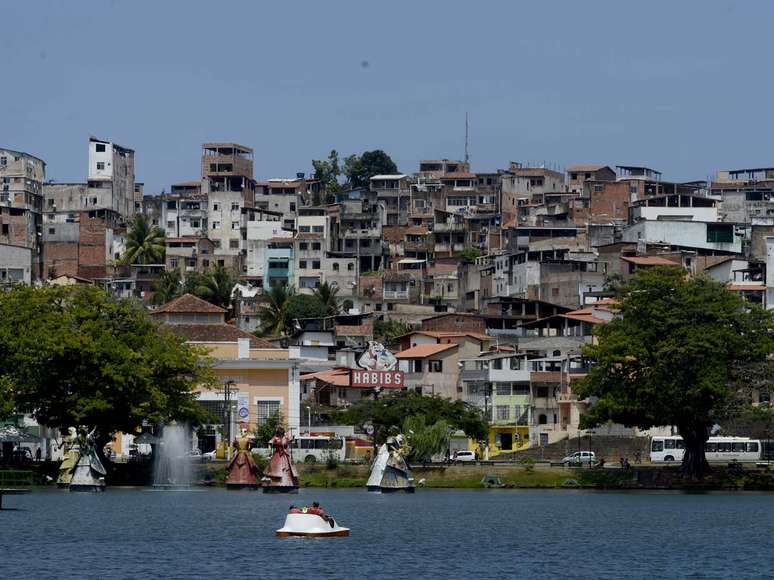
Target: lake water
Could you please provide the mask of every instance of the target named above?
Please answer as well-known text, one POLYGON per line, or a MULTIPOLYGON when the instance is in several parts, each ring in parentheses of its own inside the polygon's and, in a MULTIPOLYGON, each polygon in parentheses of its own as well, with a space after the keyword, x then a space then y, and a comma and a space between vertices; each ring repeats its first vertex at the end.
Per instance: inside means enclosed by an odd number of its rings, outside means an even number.
POLYGON ((298 496, 279 496, 221 490, 157 491, 138 489, 110 489, 102 494, 79 494, 53 490, 3 498, 9 510, 0 512, 0 578, 374 578, 699 578, 751 578, 774 577, 774 494, 740 493, 693 495, 677 493, 618 493, 572 490, 419 490, 413 495, 378 495, 359 490, 302 490, 298 496), (311 539, 274 537, 290 504, 311 504, 315 499, 353 533, 347 538, 311 539))

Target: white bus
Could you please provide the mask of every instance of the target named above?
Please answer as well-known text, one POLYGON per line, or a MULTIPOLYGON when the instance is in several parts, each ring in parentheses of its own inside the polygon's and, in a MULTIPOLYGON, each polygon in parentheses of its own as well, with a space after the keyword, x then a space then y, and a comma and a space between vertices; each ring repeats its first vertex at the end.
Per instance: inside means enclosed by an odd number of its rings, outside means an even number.
MULTIPOLYGON (((742 437, 710 437, 705 444, 705 453, 708 462, 733 462, 746 463, 759 461, 761 454, 761 441, 742 437)), ((669 437, 653 437, 651 441, 650 459, 652 463, 681 462, 685 452, 683 438, 678 436, 669 437)))
MULTIPOLYGON (((346 451, 345 438, 340 436, 335 436, 331 437, 322 435, 299 435, 292 438, 290 446, 290 453, 294 462, 315 463, 325 463, 330 457, 339 462, 345 461, 346 451)), ((267 457, 271 457, 272 451, 270 448, 262 448, 256 451, 267 457)))

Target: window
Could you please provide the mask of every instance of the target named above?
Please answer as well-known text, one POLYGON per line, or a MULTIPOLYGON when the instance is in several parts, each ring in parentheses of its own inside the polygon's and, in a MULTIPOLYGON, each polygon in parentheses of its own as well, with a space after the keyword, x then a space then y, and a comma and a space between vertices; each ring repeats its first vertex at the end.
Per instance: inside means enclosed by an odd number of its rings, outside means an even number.
POLYGON ((666 439, 664 442, 664 448, 668 450, 675 449, 675 440, 673 439, 666 439))
POLYGON ((97 170, 104 170, 105 168, 105 163, 103 162, 97 162, 96 165, 97 170))
POLYGON ((306 269, 307 267, 307 261, 305 260, 301 260, 299 263, 299 269, 306 269))
POLYGON ((231 210, 234 211, 238 211, 240 210, 240 206, 238 201, 233 201, 231 205, 231 210))
POLYGON ((218 266, 225 267, 225 260, 223 259, 219 259, 218 261, 217 259, 218 266))
MULTIPOLYGON (((48 228, 48 233, 51 235, 55 234, 56 231, 55 228, 51 227, 52 228, 48 228)), ((8 233, 7 230, 8 227, 5 223, 3 226, 3 233, 8 233)))
POLYGON ((312 226, 312 231, 316 233, 323 233, 324 229, 324 226, 320 225, 314 225, 316 226, 312 226))
MULTIPOLYGON (((9 225, 7 224, 2 224, 2 235, 8 235, 9 233, 9 225)), ((49 229, 49 233, 53 233, 50 231, 49 229)))
MULTIPOLYGON (((220 229, 221 224, 220 223, 219 221, 213 221, 212 224, 212 229, 215 230, 220 229)), ((173 222, 169 222, 170 224, 173 222)), ((172 227, 171 225, 170 227, 172 227)))
POLYGON ((493 360, 493 368, 496 370, 502 370, 503 366, 503 359, 499 358, 493 360))
POLYGON ((332 266, 333 271, 339 271, 339 264, 337 263, 333 263, 332 266))
POLYGON ((597 193, 602 193, 604 190, 604 186, 600 184, 595 184, 594 187, 594 192, 597 193))
POLYGON ((443 368, 443 361, 439 360, 430 360, 429 363, 429 372, 434 373, 441 373, 443 368))
POLYGON ((191 220, 191 227, 195 228, 199 228, 201 225, 201 223, 199 219, 195 219, 197 220, 191 220))
POLYGON ((321 265, 319 260, 314 260, 312 263, 312 268, 315 269, 320 269, 321 265))
POLYGON ((221 248, 221 241, 219 240, 212 240, 213 244, 213 247, 217 249, 221 248))
POLYGON ((652 441, 651 450, 653 452, 659 452, 663 451, 664 445, 663 441, 659 440, 654 440, 652 441))
POLYGON ((514 357, 510 358, 510 369, 513 370, 520 370, 521 366, 521 358, 519 357, 514 357))
POLYGON ((725 453, 731 452, 731 443, 729 442, 719 442, 717 451, 722 453, 727 452, 725 453))
POLYGON ((758 442, 749 442, 745 445, 747 445, 747 452, 757 453, 759 449, 758 446, 758 442))
POLYGON ((234 230, 239 229, 239 222, 232 221, 231 224, 231 229, 234 230))
POLYGON ((219 211, 220 207, 220 204, 216 202, 216 203, 213 204, 213 210, 215 211, 219 211))
POLYGON ((707 226, 707 242, 712 243, 733 243, 733 224, 725 224, 709 223, 707 226))
MULTIPOLYGON (((713 442, 707 442, 705 445, 705 452, 717 452, 717 443, 713 442)), ((663 448, 663 444, 661 447, 663 448)), ((659 451, 661 450, 663 449, 659 449, 659 451)), ((656 450, 655 448, 654 451, 656 450)))
POLYGON ((299 226, 299 232, 304 233, 309 233, 310 231, 310 226, 305 226, 301 225, 303 226, 299 226))
POLYGON ((299 245, 299 249, 303 251, 307 250, 308 248, 308 243, 306 242, 300 242, 299 245))
POLYGON ((0 157, 0 166, 7 166, 7 157, 3 156, 4 157, 0 157))
POLYGON ((353 263, 349 263, 347 266, 347 270, 349 271, 353 271, 354 269, 354 265, 353 263))
POLYGON ((505 405, 496 405, 496 419, 500 421, 505 421, 509 420, 509 407, 505 405))
POLYGON ((95 151, 98 152, 105 152, 106 150, 106 145, 103 143, 96 143, 95 146, 95 151))
POLYGON ((258 425, 262 425, 266 424, 269 418, 277 416, 280 410, 280 401, 263 401, 259 400, 257 403, 257 408, 256 421, 258 425))
POLYGON ((413 367, 412 371, 416 373, 421 373, 422 371, 422 361, 421 359, 417 359, 411 362, 413 362, 413 367))
POLYGON ((170 261, 170 265, 172 269, 176 269, 178 266, 178 259, 176 258, 171 258, 170 261))
POLYGON ((509 396, 511 395, 511 387, 510 383, 496 383, 496 395, 509 396))
POLYGON ((292 201, 289 205, 289 211, 291 212, 295 212, 296 210, 296 204, 293 202, 292 201))
POLYGON ((321 248, 321 244, 318 242, 314 242, 312 245, 312 249, 315 250, 319 251, 321 248))
POLYGON ((538 424, 543 425, 547 424, 547 416, 544 414, 540 414, 538 418, 538 424))
POLYGON ((638 193, 638 189, 637 184, 633 183, 629 185, 629 192, 631 195, 635 195, 638 193))
POLYGON ((239 247, 239 240, 237 239, 230 239, 229 242, 229 248, 232 249, 238 249, 239 247))

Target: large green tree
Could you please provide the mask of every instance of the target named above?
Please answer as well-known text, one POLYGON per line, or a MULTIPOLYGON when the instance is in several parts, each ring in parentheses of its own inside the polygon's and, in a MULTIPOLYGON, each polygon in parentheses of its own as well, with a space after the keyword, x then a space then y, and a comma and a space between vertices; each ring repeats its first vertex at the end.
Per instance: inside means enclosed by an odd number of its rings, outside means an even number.
POLYGON ((137 214, 132 221, 127 235, 125 252, 120 261, 123 264, 154 264, 163 263, 165 254, 165 234, 159 227, 151 224, 144 215, 137 214))
POLYGON ((326 282, 322 284, 317 285, 313 292, 313 296, 323 308, 326 316, 335 316, 342 310, 337 297, 340 288, 332 286, 326 282))
POLYGON ((341 174, 341 170, 338 153, 335 149, 330 152, 327 160, 313 160, 312 163, 314 170, 314 178, 321 181, 327 193, 335 193, 341 189, 338 179, 341 174))
POLYGON ((77 285, 68 287, 16 288, 0 295, 0 389, 10 392, 16 412, 30 413, 43 424, 62 429, 72 426, 85 425, 97 431, 99 450, 116 431, 131 433, 145 421, 196 420, 202 415, 193 390, 197 385, 210 386, 214 377, 202 353, 151 321, 146 311, 135 301, 114 298, 97 287, 77 285))
POLYGON ((443 420, 449 427, 462 430, 470 437, 476 439, 483 439, 486 435, 488 427, 481 410, 461 400, 454 401, 437 396, 426 396, 410 391, 403 391, 398 393, 381 396, 377 399, 361 399, 346 410, 340 412, 337 420, 344 424, 356 425, 373 424, 375 431, 375 442, 380 445, 392 431, 399 431, 408 417, 421 417, 425 425, 431 426, 443 420))
POLYGON ((156 305, 160 305, 170 301, 182 294, 183 287, 180 269, 176 268, 175 269, 164 271, 154 285, 154 291, 150 301, 156 305))
POLYGON ((326 316, 326 305, 320 302, 314 295, 304 294, 294 294, 288 301, 287 308, 285 314, 285 325, 287 329, 295 328, 295 320, 307 318, 321 318, 326 316))
POLYGON ((707 277, 689 278, 684 270, 676 267, 659 267, 638 272, 629 283, 619 286, 617 290, 621 316, 597 328, 597 342, 583 350, 593 363, 586 378, 575 390, 580 397, 598 398, 583 417, 583 425, 588 427, 610 421, 641 428, 675 425, 686 443, 682 468, 686 473, 701 474, 709 469, 703 448, 712 426, 727 414, 738 394, 744 368, 768 357, 774 351, 772 315, 757 306, 747 303, 719 283, 707 277))
POLYGON ((210 269, 202 275, 192 277, 191 292, 198 297, 223 308, 227 309, 231 306, 233 289, 236 284, 236 280, 232 272, 223 266, 218 265, 210 269))
POLYGON ((259 308, 259 315, 261 322, 259 334, 263 336, 279 336, 286 333, 286 317, 289 301, 295 294, 294 288, 285 284, 274 284, 264 296, 266 300, 259 308))
POLYGON ((348 186, 352 188, 364 187, 368 187, 370 179, 373 175, 388 174, 396 174, 398 171, 397 166, 387 153, 381 150, 364 151, 366 152, 359 156, 353 154, 345 158, 343 172, 347 179, 348 186))

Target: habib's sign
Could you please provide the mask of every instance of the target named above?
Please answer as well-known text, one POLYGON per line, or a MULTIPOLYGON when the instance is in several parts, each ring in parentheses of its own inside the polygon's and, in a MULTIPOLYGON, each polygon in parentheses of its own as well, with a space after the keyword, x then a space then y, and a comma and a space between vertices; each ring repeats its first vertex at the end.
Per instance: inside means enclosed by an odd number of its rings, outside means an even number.
POLYGON ((372 387, 395 388, 400 388, 404 387, 404 373, 401 371, 380 371, 358 370, 350 370, 350 385, 353 387, 372 387))
POLYGON ((350 386, 357 387, 404 388, 404 372, 395 370, 397 366, 397 360, 394 355, 378 342, 369 341, 367 349, 357 362, 364 370, 356 369, 350 370, 350 386))

